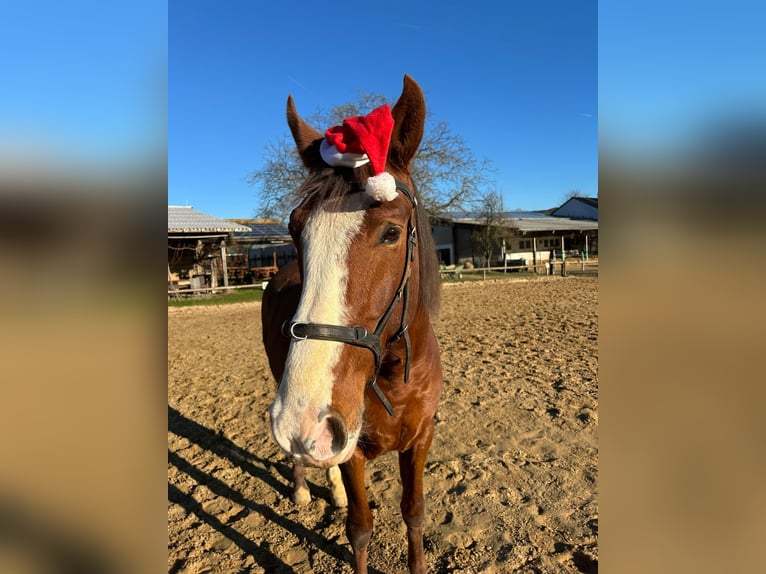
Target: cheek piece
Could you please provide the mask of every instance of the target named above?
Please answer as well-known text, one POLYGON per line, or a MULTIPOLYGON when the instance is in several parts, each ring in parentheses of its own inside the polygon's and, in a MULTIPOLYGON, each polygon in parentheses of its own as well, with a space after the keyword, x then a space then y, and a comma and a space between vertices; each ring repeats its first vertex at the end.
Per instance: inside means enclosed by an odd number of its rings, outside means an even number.
POLYGON ((376 382, 382 363, 384 352, 390 344, 404 337, 406 350, 404 372, 404 383, 408 383, 409 378, 411 346, 408 330, 407 315, 409 292, 409 281, 412 263, 417 245, 417 234, 413 219, 418 204, 407 185, 395 179, 395 193, 400 191, 410 200, 412 207, 407 225, 407 239, 405 259, 402 275, 397 289, 387 309, 379 320, 373 333, 368 332, 364 326, 345 327, 345 326, 287 321, 282 326, 282 333, 295 342, 308 339, 322 340, 339 342, 367 349, 373 353, 375 365, 373 374, 368 382, 388 413, 393 416, 394 412, 390 403, 376 382), (387 341, 384 348, 381 337, 399 300, 403 300, 400 327, 387 341))

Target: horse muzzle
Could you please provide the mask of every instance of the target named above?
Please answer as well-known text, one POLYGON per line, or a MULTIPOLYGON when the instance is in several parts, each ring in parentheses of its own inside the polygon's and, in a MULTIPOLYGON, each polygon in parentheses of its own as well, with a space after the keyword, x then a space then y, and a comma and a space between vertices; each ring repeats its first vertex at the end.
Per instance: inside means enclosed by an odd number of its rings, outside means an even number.
POLYGON ((328 467, 343 463, 350 458, 356 445, 359 431, 349 432, 342 418, 330 408, 324 409, 317 415, 312 415, 317 409, 309 409, 299 414, 281 411, 276 402, 272 406, 272 432, 278 444, 296 463, 305 466, 328 467))

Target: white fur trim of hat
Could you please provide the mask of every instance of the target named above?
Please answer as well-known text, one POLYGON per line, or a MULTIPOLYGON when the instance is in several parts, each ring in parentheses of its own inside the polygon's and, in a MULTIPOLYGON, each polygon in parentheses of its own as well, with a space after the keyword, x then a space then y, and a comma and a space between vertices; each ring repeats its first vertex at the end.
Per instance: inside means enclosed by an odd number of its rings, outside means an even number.
POLYGON ((366 192, 375 200, 383 202, 394 200, 397 196, 396 183, 394 177, 388 172, 385 171, 377 175, 369 177, 366 183, 366 192))

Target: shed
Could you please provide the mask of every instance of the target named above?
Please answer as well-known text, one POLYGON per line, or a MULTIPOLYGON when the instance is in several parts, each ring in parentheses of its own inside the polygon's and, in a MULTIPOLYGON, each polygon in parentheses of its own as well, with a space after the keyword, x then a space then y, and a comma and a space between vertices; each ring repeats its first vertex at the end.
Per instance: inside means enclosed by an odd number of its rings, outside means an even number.
POLYGON ((200 289, 208 287, 214 288, 221 284, 228 285, 228 275, 226 265, 226 248, 234 233, 249 231, 247 227, 197 211, 192 206, 168 206, 168 278, 169 288, 187 288, 200 289))
POLYGON ((268 219, 233 219, 233 221, 247 228, 247 231, 239 231, 234 234, 229 252, 230 256, 239 268, 246 268, 249 279, 270 278, 279 268, 297 258, 297 253, 288 229, 276 220, 268 219))
MULTIPOLYGON (((551 216, 541 212, 525 211, 511 211, 498 213, 497 224, 506 229, 497 246, 493 264, 501 265, 510 261, 525 265, 535 265, 564 256, 578 256, 586 259, 596 254, 598 249, 598 221, 551 216)), ((438 255, 442 264, 457 264, 470 262, 477 266, 482 264, 480 255, 473 241, 473 233, 486 224, 486 220, 477 213, 461 213, 430 218, 438 255)))

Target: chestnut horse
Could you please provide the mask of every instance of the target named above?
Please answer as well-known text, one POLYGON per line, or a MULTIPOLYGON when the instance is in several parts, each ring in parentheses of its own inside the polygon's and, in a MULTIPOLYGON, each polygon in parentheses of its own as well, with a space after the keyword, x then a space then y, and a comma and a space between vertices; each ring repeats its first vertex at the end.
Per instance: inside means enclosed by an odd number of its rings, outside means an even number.
MULTIPOLYGON (((384 167, 396 183, 396 193, 384 201, 365 191, 365 182, 373 175, 370 163, 356 167, 330 167, 319 154, 323 135, 301 120, 290 96, 287 102, 287 120, 299 153, 310 174, 298 192, 299 204, 290 215, 289 229, 298 252, 298 261, 281 269, 268 285, 262 303, 263 339, 273 374, 280 386, 270 410, 272 431, 277 442, 293 461, 297 503, 310 500, 304 476, 305 465, 331 469, 338 464, 348 504, 346 531, 353 552, 354 572, 367 573, 367 558, 373 523, 365 486, 365 464, 388 451, 397 451, 402 488, 401 511, 407 527, 409 571, 419 573, 427 571, 423 545, 424 504, 423 472, 434 429, 434 418, 442 387, 442 373, 437 342, 432 325, 439 304, 438 266, 428 217, 418 199, 411 177, 411 164, 424 132, 425 103, 421 89, 411 77, 405 76, 402 94, 390 113, 394 121, 384 167)), ((338 484, 332 493, 337 504, 345 504, 338 484)))

